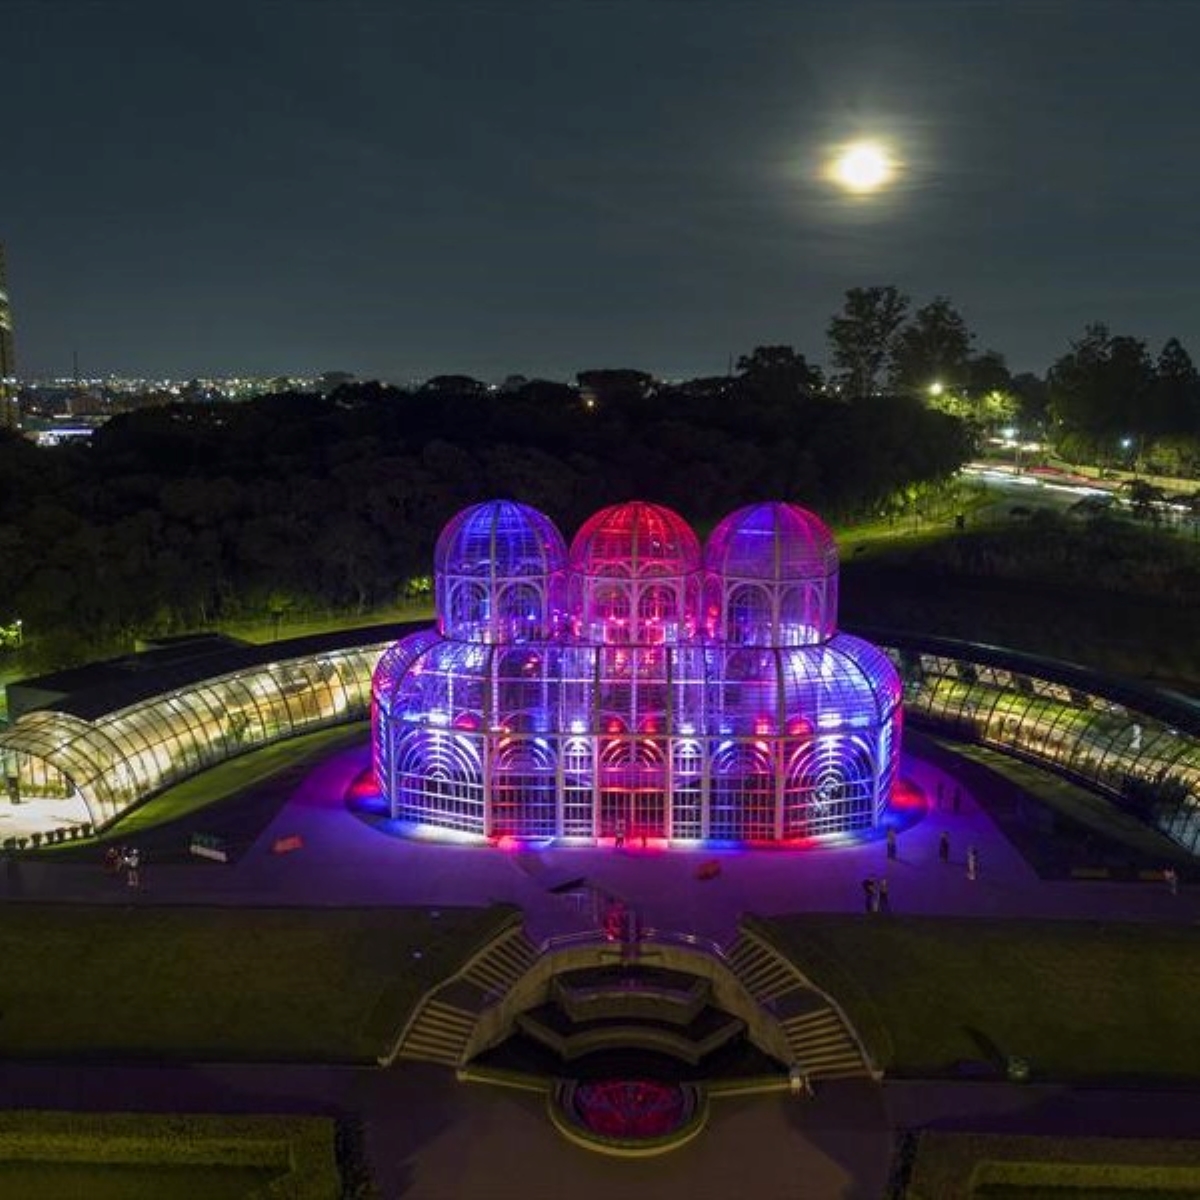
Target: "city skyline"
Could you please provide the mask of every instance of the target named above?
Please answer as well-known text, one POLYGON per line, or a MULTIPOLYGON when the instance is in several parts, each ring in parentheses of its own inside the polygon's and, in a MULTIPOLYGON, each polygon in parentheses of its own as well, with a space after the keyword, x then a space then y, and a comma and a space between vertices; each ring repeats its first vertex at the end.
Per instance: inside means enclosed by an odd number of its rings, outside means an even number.
POLYGON ((1171 335, 1200 353, 1200 302, 1192 288, 1200 253, 1189 233, 1197 170, 1185 153, 1200 95, 1187 55, 1200 29, 1200 7, 1165 4, 1089 4, 1086 23, 1072 4, 557 4, 331 5, 76 3, 14 2, 7 8, 8 184, 0 217, 24 376, 69 375, 75 353, 88 374, 157 377, 313 375, 334 369, 401 382, 453 371, 495 381, 513 373, 567 379, 585 368, 629 366, 669 379, 715 374, 758 344, 787 343, 826 363, 825 329, 848 288, 893 282, 918 304, 949 295, 985 348, 1004 352, 1013 371, 1044 371, 1093 320, 1158 346, 1171 335), (893 157, 894 179, 877 193, 850 194, 830 185, 829 155, 857 138, 877 138, 893 157))

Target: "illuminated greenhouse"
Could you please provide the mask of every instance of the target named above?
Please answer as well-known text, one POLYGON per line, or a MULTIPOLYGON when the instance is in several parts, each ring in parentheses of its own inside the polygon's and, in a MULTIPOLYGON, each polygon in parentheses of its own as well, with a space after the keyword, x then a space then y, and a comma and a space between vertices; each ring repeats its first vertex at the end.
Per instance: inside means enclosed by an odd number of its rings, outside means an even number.
POLYGON ((393 817, 415 829, 489 838, 556 838, 589 842, 617 836, 686 842, 784 843, 869 829, 880 820, 896 778, 901 717, 899 676, 889 659, 871 644, 837 631, 837 553, 831 534, 815 515, 785 502, 757 504, 736 511, 716 526, 705 548, 682 517, 662 506, 637 501, 606 508, 587 520, 568 549, 550 518, 523 504, 492 500, 454 516, 440 536, 435 555, 436 629, 415 633, 390 646, 373 674, 373 767, 393 817))

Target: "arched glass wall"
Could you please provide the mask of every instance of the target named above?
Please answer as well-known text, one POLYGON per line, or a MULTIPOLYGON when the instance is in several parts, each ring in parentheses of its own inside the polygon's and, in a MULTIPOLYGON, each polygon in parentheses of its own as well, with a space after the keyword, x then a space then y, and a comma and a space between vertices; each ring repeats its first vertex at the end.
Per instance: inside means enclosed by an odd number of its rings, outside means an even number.
POLYGON ((101 828, 139 801, 178 781, 247 750, 327 726, 367 717, 372 671, 387 647, 386 643, 257 665, 149 698, 90 720, 61 711, 41 710, 26 713, 0 735, 0 760, 10 804, 4 836, 17 836, 88 823, 101 828))
MULTIPOLYGON (((784 504, 756 505, 721 523, 707 556, 683 518, 660 506, 636 502, 604 509, 585 523, 569 547, 565 609, 558 637, 528 638, 521 623, 497 626, 498 637, 481 640, 442 621, 443 636, 412 635, 387 654, 375 675, 374 757, 377 777, 396 817, 420 825, 485 836, 596 838, 612 836, 767 843, 838 834, 873 827, 888 802, 899 750, 899 680, 887 656, 858 639, 836 633, 836 552, 829 531, 811 514, 784 504), (748 616, 741 598, 750 587, 763 599, 748 616)), ((495 531, 502 515, 523 539, 527 529, 545 530, 546 517, 530 509, 523 517, 500 501, 467 510, 471 520, 495 531)), ((502 610, 505 585, 495 581, 481 606, 502 610)), ((451 521, 442 542, 455 543, 462 517, 451 521)))
POLYGON ((1067 775, 1116 799, 1120 805, 1191 852, 1200 852, 1200 705, 1187 699, 1105 679, 1068 664, 1057 664, 987 647, 921 638, 890 638, 889 652, 903 679, 906 712, 910 719, 1027 759, 1067 775))

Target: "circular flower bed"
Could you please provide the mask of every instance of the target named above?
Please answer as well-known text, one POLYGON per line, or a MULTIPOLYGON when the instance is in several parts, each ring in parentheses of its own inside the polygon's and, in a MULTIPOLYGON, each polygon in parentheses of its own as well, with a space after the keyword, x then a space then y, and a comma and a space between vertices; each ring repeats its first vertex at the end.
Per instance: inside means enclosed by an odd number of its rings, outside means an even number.
POLYGON ((707 1117, 707 1100, 702 1088, 696 1085, 644 1080, 607 1080, 590 1082, 563 1081, 551 1092, 549 1103, 551 1119, 564 1135, 586 1147, 611 1154, 627 1156, 647 1156, 664 1152, 686 1143, 700 1131, 707 1117))

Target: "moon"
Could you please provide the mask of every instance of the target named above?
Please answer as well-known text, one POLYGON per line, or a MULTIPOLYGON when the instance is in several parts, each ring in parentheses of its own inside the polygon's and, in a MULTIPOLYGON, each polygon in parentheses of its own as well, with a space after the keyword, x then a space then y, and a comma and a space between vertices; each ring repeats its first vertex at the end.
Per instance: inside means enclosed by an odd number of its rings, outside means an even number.
POLYGON ((831 169, 832 180, 845 190, 857 194, 868 194, 879 190, 891 180, 895 173, 895 164, 886 147, 877 142, 861 141, 843 147, 834 160, 831 169))

